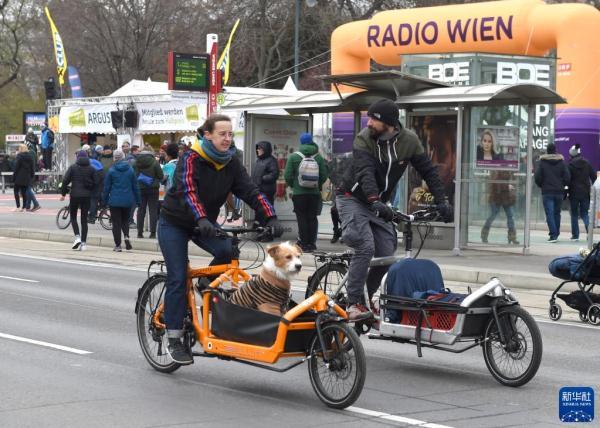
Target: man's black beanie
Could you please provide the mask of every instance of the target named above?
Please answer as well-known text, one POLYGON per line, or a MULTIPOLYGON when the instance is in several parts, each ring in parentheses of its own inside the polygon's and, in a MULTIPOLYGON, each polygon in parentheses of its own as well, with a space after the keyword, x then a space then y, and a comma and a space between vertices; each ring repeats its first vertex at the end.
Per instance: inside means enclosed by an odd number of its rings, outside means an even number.
POLYGON ((390 100, 386 99, 382 99, 375 102, 369 107, 367 115, 372 118, 379 120, 386 124, 391 126, 398 127, 399 125, 399 112, 398 108, 395 103, 390 100))

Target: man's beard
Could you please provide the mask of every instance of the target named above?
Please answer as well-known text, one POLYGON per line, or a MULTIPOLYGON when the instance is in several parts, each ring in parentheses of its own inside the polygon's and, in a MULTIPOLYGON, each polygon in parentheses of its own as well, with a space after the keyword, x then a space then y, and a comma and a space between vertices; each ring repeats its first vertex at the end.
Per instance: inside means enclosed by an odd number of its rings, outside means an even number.
POLYGON ((382 133, 382 132, 375 129, 376 128, 369 127, 370 136, 373 138, 378 138, 382 133))

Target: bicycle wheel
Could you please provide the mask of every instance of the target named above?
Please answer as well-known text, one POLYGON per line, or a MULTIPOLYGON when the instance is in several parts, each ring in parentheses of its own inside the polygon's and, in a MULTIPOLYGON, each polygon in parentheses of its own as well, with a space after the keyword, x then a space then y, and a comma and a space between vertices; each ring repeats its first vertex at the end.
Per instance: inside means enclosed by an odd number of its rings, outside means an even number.
POLYGON ((108 208, 104 208, 99 212, 98 217, 99 221, 102 227, 106 230, 112 230, 112 222, 109 209, 108 208))
POLYGON ((217 220, 217 223, 221 226, 223 226, 226 222, 229 217, 230 217, 231 213, 227 203, 226 203, 222 206, 221 206, 217 220))
POLYGON ((69 208, 70 207, 66 206, 60 209, 57 214, 56 219, 56 226, 60 229, 64 229, 68 228, 71 222, 69 208))
POLYGON ((337 322, 325 325, 322 329, 323 344, 327 349, 323 350, 317 335, 313 337, 309 350, 308 370, 312 387, 321 401, 331 408, 342 409, 353 404, 362 392, 366 376, 366 358, 362 344, 356 332, 346 324, 337 322), (325 355, 329 361, 323 360, 325 355))
POLYGON ((348 270, 347 264, 342 263, 334 263, 330 264, 325 264, 318 268, 311 277, 308 283, 307 289, 305 294, 305 298, 312 296, 317 290, 321 290, 338 304, 345 305, 347 301, 347 294, 346 285, 344 284, 338 293, 334 296, 332 295, 339 287, 348 270))
POLYGON ((166 276, 158 274, 148 279, 142 288, 138 300, 136 309, 137 325, 137 332, 140 345, 145 358, 152 367, 158 371, 165 373, 171 373, 179 368, 180 364, 173 361, 167 351, 168 341, 166 334, 166 330, 155 326, 153 322, 154 315, 159 306, 164 306, 164 297, 166 289, 166 276))
POLYGON ((493 317, 489 321, 485 331, 485 341, 483 345, 483 352, 486 365, 494 378, 503 385, 515 387, 524 385, 534 377, 541 363, 543 345, 539 328, 530 314, 519 306, 508 306, 499 310, 498 315, 499 322, 502 324, 505 335, 506 345, 501 344, 497 323, 493 317))

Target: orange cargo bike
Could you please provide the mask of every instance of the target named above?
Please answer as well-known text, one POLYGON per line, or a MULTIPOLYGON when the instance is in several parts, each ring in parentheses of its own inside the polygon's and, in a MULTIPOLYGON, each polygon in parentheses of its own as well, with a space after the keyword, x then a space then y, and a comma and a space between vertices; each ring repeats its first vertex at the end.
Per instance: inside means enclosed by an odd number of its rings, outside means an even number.
MULTIPOLYGON (((219 235, 232 237, 233 259, 229 264, 197 268, 188 267, 187 288, 187 314, 184 320, 184 343, 191 350, 194 357, 211 357, 245 364, 277 372, 285 372, 307 361, 310 381, 318 397, 329 407, 344 408, 353 404, 362 391, 366 375, 365 353, 357 333, 348 325, 345 311, 320 290, 298 304, 290 299, 287 312, 281 317, 232 304, 227 300, 232 288, 250 279, 250 275, 239 265, 239 235, 264 231, 264 229, 226 228, 219 235), (206 286, 194 285, 194 279, 212 277, 220 275, 206 286), (289 358, 295 360, 283 368, 272 366, 282 358, 289 358), (202 297, 196 302, 197 293, 202 297)), ((164 322, 164 299, 166 288, 166 275, 163 262, 151 262, 149 269, 149 277, 138 291, 136 306, 137 332, 143 354, 152 367, 160 372, 171 373, 181 366, 172 360, 167 351, 167 337, 164 322), (161 265, 161 271, 150 276, 150 268, 155 264, 161 265)))

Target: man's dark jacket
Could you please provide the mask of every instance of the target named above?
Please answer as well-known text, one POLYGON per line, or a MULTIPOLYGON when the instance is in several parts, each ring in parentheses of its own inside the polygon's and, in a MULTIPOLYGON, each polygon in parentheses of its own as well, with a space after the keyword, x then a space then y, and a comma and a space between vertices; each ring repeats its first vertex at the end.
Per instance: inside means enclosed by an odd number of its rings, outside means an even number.
POLYGON ((261 148, 264 152, 262 156, 258 157, 254 166, 252 173, 252 181, 258 186, 260 191, 267 196, 268 199, 272 200, 276 192, 276 182, 279 175, 279 171, 277 161, 272 155, 272 150, 271 143, 266 141, 261 141, 256 144, 256 148, 261 148))
POLYGON ((568 186, 570 181, 570 175, 569 170, 565 164, 563 156, 559 154, 545 154, 540 157, 534 176, 535 182, 541 189, 542 194, 562 194, 565 190, 565 186, 568 186))
POLYGON ((590 197, 590 186, 596 181, 597 173, 587 160, 580 155, 577 155, 570 160, 568 167, 570 175, 569 194, 571 199, 578 200, 588 200, 590 197))
POLYGON ((356 137, 353 143, 353 159, 350 166, 344 171, 342 182, 337 192, 350 193, 361 201, 368 203, 377 200, 387 202, 409 163, 411 164, 426 182, 437 203, 441 203, 445 198, 444 189, 436 169, 425 152, 418 138, 414 132, 401 128, 388 140, 375 139, 371 136, 369 128, 364 128, 356 137))
POLYGON ((264 218, 274 217, 275 213, 272 206, 252 181, 242 163, 237 156, 233 156, 229 162, 219 171, 214 165, 202 157, 193 148, 183 153, 177 164, 173 180, 173 184, 165 196, 161 211, 161 215, 171 223, 190 230, 194 228, 197 221, 201 218, 206 217, 214 223, 217 219, 220 208, 225 202, 230 191, 256 211, 262 211, 264 218))

